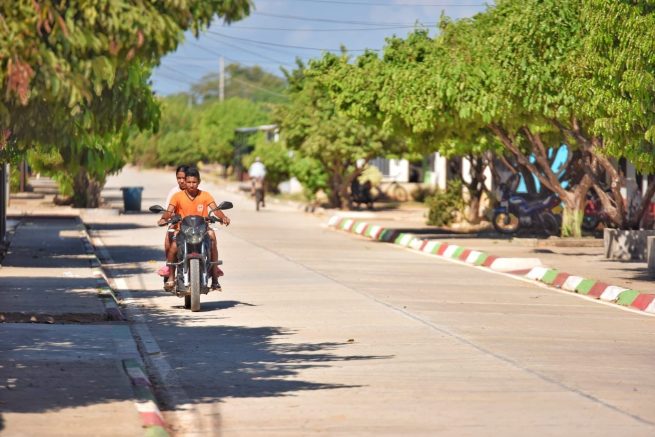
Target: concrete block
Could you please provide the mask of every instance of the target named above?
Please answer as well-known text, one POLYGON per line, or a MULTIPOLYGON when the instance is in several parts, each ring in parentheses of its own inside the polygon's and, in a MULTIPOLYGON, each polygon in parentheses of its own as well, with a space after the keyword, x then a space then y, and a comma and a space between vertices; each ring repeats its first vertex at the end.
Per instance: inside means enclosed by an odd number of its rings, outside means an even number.
POLYGON ((648 271, 651 277, 655 277, 655 236, 647 236, 647 248, 646 255, 648 266, 648 271))
POLYGON ((610 229, 606 228, 604 231, 604 241, 605 255, 607 259, 628 260, 634 260, 645 261, 647 258, 646 248, 647 250, 647 237, 651 236, 655 236, 655 230, 626 230, 610 229))

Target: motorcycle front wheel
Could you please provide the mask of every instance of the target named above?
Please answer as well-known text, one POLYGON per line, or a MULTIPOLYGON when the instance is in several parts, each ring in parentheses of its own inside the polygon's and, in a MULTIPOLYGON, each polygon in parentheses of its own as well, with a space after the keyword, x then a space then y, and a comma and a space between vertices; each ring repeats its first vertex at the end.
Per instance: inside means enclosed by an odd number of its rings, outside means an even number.
POLYGON ((549 236, 556 235, 560 233, 560 225, 558 222, 556 217, 553 214, 547 213, 542 215, 541 219, 543 224, 544 232, 549 236))
POLYGON ((493 218, 493 225, 497 232, 508 235, 513 234, 517 232, 520 226, 520 222, 518 217, 513 214, 505 212, 496 212, 493 218))
MULTIPOLYGON (((190 259, 190 307, 191 311, 196 312, 200 310, 200 268, 199 259, 190 259)), ((185 299, 185 305, 186 303, 186 297, 185 299)))

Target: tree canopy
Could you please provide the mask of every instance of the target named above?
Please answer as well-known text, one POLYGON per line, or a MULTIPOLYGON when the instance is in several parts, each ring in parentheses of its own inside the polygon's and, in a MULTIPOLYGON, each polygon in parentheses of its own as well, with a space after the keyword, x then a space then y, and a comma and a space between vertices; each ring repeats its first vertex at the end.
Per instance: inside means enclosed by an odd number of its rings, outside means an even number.
MULTIPOLYGON (((236 20, 248 14, 251 7, 251 0, 182 0, 174 2, 107 1, 67 2, 20 0, 0 3, 0 125, 0 159, 5 160, 16 151, 36 146, 58 148, 62 155, 89 156, 85 151, 105 147, 115 156, 117 140, 126 138, 125 131, 130 125, 142 130, 156 127, 159 111, 148 81, 150 70, 164 54, 176 48, 187 30, 197 33, 218 15, 228 21, 236 20)), ((96 167, 104 161, 83 158, 78 170, 86 174, 89 166, 96 167)), ((107 170, 115 165, 107 159, 107 170)))

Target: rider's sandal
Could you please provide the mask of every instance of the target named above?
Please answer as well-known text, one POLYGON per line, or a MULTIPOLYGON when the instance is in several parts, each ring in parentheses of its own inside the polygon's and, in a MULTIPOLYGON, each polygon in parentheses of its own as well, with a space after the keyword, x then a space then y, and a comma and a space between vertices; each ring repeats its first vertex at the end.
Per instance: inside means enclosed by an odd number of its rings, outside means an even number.
POLYGON ((171 280, 172 281, 166 281, 164 285, 164 290, 167 291, 171 291, 174 289, 175 283, 175 282, 171 280))
POLYGON ((217 279, 216 280, 212 280, 211 289, 211 290, 216 291, 222 291, 222 288, 220 284, 217 279))

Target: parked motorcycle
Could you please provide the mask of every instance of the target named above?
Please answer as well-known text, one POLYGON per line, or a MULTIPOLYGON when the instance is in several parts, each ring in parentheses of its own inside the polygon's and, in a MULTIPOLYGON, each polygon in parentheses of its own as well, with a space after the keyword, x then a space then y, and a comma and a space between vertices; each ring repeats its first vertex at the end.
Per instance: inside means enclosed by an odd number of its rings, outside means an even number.
MULTIPOLYGON (((582 224, 582 229, 589 232, 593 232, 601 223, 605 226, 611 222, 603 207, 599 197, 593 189, 587 193, 587 197, 582 224)), ((606 192, 611 195, 609 188, 606 192)))
MULTIPOLYGON (((211 241, 208 234, 209 224, 222 221, 210 213, 209 217, 193 215, 182 218, 178 215, 174 215, 169 219, 168 224, 180 223, 180 230, 176 238, 178 248, 177 261, 172 264, 176 266, 175 286, 172 291, 179 297, 184 297, 184 307, 195 312, 200 310, 200 294, 207 294, 210 290, 211 271, 213 266, 222 264, 221 261, 211 262, 211 241)), ((231 209, 234 205, 230 202, 223 201, 212 211, 231 209)), ((153 205, 148 209, 154 213, 162 213, 166 210, 158 205, 153 205)))
POLYGON ((361 184, 357 178, 354 178, 351 184, 351 198, 354 205, 355 203, 359 209, 361 204, 365 204, 369 210, 374 210, 374 199, 371 192, 372 187, 372 183, 368 180, 361 184))
POLYGON ((506 184, 501 185, 500 189, 501 193, 499 206, 494 209, 493 222, 493 226, 499 233, 506 234, 515 234, 522 228, 530 228, 544 232, 547 235, 555 235, 559 233, 561 224, 559 218, 551 211, 561 203, 559 197, 553 193, 542 199, 530 200, 515 193, 516 185, 512 179, 506 184))

